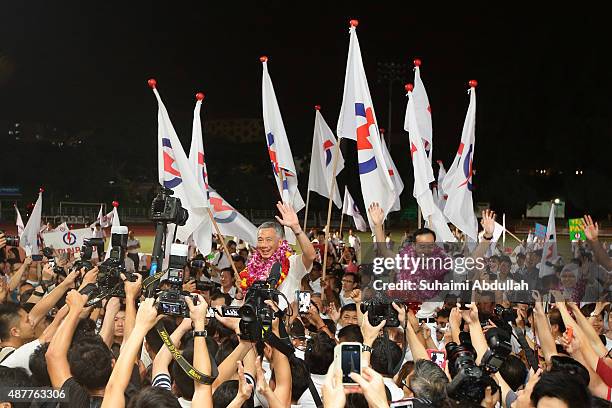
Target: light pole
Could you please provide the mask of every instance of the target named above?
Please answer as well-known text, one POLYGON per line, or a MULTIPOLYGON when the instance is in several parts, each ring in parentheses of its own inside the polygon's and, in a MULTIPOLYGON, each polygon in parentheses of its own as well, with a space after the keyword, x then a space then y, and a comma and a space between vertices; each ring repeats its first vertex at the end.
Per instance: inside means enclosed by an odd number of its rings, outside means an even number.
POLYGON ((392 125, 392 90, 395 82, 399 82, 403 83, 406 75, 406 65, 402 63, 392 62, 378 62, 377 65, 378 82, 382 83, 386 82, 388 86, 388 120, 386 129, 387 129, 387 141, 389 152, 391 149, 392 125))

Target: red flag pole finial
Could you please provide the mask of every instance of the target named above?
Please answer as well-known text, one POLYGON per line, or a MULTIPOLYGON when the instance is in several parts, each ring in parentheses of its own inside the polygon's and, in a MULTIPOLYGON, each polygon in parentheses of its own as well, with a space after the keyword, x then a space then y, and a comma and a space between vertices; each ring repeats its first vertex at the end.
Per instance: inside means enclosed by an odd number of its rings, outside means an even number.
POLYGON ((202 101, 204 98, 204 94, 201 92, 197 92, 195 96, 198 101, 202 101))
POLYGON ((157 84, 157 83, 156 79, 152 78, 147 81, 147 82, 149 86, 151 89, 155 89, 157 84))
POLYGON ((261 63, 266 62, 268 61, 268 57, 264 55, 265 56, 262 56, 259 58, 261 63))
POLYGON ((119 202, 115 200, 115 201, 112 202, 112 206, 116 208, 119 206, 119 202))
POLYGON ((39 193, 43 193, 44 192, 44 188, 42 187, 39 188, 39 193))
POLYGON ((315 105, 315 110, 320 111, 321 109, 321 105, 315 105))
POLYGON ((379 128, 379 130, 381 134, 385 134, 385 128, 379 128))
POLYGON ((417 58, 413 60, 413 62, 415 66, 416 67, 420 67, 421 65, 421 60, 417 58))
POLYGON ((355 27, 356 28, 358 26, 359 22, 357 19, 351 19, 349 22, 351 27, 355 27))
POLYGON ((405 90, 408 92, 412 92, 414 88, 414 85, 412 83, 409 83, 405 84, 405 90))
POLYGON ((477 80, 470 80, 469 82, 469 86, 473 88, 477 87, 478 85, 478 84, 477 80))

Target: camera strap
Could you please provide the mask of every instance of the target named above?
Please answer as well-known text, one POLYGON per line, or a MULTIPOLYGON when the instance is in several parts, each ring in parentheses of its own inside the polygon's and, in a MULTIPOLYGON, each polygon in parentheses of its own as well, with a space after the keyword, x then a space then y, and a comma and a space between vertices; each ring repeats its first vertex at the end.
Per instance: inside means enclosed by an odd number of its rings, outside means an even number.
POLYGON ((162 321, 159 321, 156 325, 156 329, 160 337, 170 352, 173 358, 185 373, 191 378, 199 383, 211 386, 218 376, 218 368, 214 359, 209 357, 211 364, 211 372, 212 376, 207 375, 194 368, 182 355, 179 349, 173 343, 162 321))

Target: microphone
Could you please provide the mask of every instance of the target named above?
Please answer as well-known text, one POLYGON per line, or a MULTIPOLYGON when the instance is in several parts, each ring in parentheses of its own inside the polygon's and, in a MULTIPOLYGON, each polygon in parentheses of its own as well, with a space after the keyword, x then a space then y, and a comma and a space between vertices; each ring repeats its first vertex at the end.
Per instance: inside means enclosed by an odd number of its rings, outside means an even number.
POLYGON ((279 281, 281 276, 281 271, 282 267, 281 263, 277 262, 275 262, 270 269, 269 275, 267 281, 268 285, 272 288, 275 288, 279 281))

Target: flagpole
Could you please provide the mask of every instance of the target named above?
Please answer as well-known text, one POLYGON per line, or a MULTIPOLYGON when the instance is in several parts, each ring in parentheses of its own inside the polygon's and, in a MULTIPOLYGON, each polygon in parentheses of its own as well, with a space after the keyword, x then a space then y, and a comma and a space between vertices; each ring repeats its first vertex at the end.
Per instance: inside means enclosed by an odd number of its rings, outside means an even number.
POLYGON ((343 217, 344 213, 345 212, 341 211, 341 219, 339 233, 339 238, 343 237, 342 236, 343 222, 343 217))
POLYGON ((237 285, 239 281, 239 275, 230 253, 228 249, 224 238, 220 231, 217 223, 214 218, 213 213, 208 206, 207 210, 212 223, 220 240, 225 253, 232 267, 236 281, 237 285))
POLYGON ((307 219, 308 215, 309 203, 310 193, 310 189, 308 189, 307 193, 307 197, 305 209, 305 214, 304 219, 303 230, 306 234, 307 219))
POLYGON ((328 254, 327 245, 329 241, 330 231, 330 226, 332 206, 336 185, 336 171, 339 154, 340 142, 339 138, 335 148, 334 159, 332 169, 332 183, 330 191, 328 206, 327 220, 326 224, 324 250, 324 256, 322 268, 322 276, 323 282, 325 282, 327 261, 328 254))
POLYGON ((418 229, 421 229, 422 225, 422 213, 419 205, 418 208, 418 229))
POLYGON ((506 220, 505 213, 503 213, 502 220, 503 225, 502 240, 502 244, 504 247, 505 249, 506 233, 506 220))

